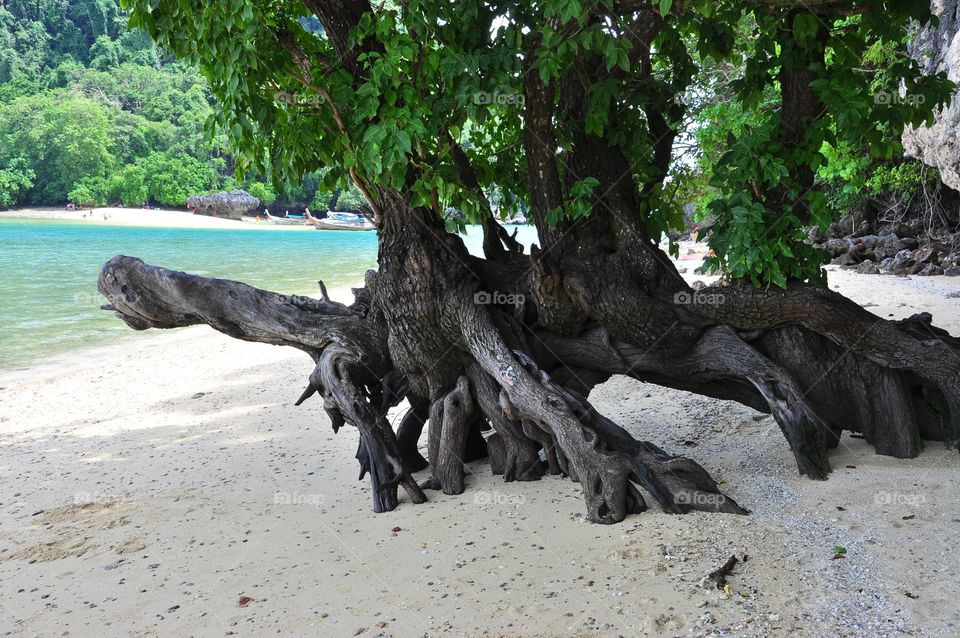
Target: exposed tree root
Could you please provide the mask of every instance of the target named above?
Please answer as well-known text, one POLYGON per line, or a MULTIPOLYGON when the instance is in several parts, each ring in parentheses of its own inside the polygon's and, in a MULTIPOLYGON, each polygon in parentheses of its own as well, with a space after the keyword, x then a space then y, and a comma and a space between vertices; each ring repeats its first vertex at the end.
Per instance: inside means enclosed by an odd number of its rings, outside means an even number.
POLYGON ((464 490, 464 473, 463 460, 465 456, 467 438, 475 412, 475 408, 469 387, 469 382, 466 376, 461 376, 455 388, 442 399, 436 402, 437 410, 431 412, 431 420, 435 419, 439 429, 435 455, 433 478, 444 493, 450 495, 461 494, 464 490))
POLYGON ((530 421, 553 435, 570 476, 581 483, 587 505, 588 520, 603 523, 620 522, 626 515, 646 510, 646 503, 632 482, 639 483, 650 492, 667 511, 680 513, 695 509, 715 512, 746 513, 738 504, 718 491, 716 482, 697 464, 689 459, 671 456, 650 443, 638 442, 624 430, 596 412, 582 397, 553 383, 528 356, 509 351, 486 313, 475 307, 466 306, 463 324, 464 338, 478 364, 502 386, 500 403, 507 418, 516 421, 530 421))
MULTIPOLYGON (((774 313, 770 321, 690 318, 689 309, 678 309, 675 320, 688 322, 668 343, 653 336, 639 345, 616 338, 605 326, 594 322, 574 331, 577 312, 563 313, 565 333, 531 325, 516 308, 500 308, 473 303, 479 280, 462 268, 470 259, 456 242, 425 260, 426 248, 394 239, 404 268, 372 274, 352 305, 274 294, 235 282, 197 277, 148 265, 135 258, 116 257, 105 265, 98 284, 116 314, 134 329, 169 328, 204 323, 237 338, 299 348, 311 355, 316 365, 298 404, 319 393, 335 430, 348 423, 360 430, 360 477, 370 474, 374 512, 395 509, 400 486, 413 504, 425 502, 424 488, 455 495, 465 491, 465 462, 489 454, 492 471, 508 480, 538 480, 545 472, 563 474, 581 483, 590 521, 611 524, 648 508, 641 487, 668 512, 708 511, 743 514, 747 511, 719 490, 717 484, 699 464, 632 437, 626 430, 596 412, 584 397, 594 385, 615 374, 740 402, 772 414, 786 437, 801 472, 821 480, 829 473, 828 449, 836 446, 844 429, 863 433, 879 453, 908 457, 918 454, 926 437, 956 444, 959 391, 955 362, 921 357, 957 357, 958 341, 933 327, 928 315, 871 327, 870 347, 813 316, 811 308, 838 303, 833 296, 806 290, 800 294, 808 313, 789 311, 783 298, 775 311, 750 296, 749 309, 774 313), (406 398, 410 405, 395 434, 386 418, 387 411, 406 398), (428 460, 421 455, 417 445, 424 427, 428 428, 428 460), (429 467, 432 475, 420 486, 412 474, 429 467), (872 346, 897 350, 877 355, 872 346), (480 430, 489 427, 495 431, 484 440, 480 430)), ((609 291, 599 293, 584 276, 572 285, 582 307, 613 304, 609 291)), ((645 324, 669 332, 671 319, 651 314, 645 324)), ((863 325, 865 312, 843 300, 842 311, 863 325)), ((552 304, 563 305, 555 288, 548 293, 541 282, 540 294, 552 304)), ((516 267, 510 251, 494 269, 516 267)), ((632 335, 642 326, 616 332, 632 335)))
POLYGON ((307 352, 316 363, 307 388, 298 401, 298 405, 315 393, 320 393, 335 432, 346 422, 360 429, 360 441, 357 453, 361 478, 370 473, 374 512, 393 510, 398 505, 397 488, 402 485, 414 503, 424 502, 426 497, 411 476, 411 469, 404 466, 396 436, 386 419, 386 409, 403 397, 393 396, 391 367, 386 355, 386 336, 382 325, 364 315, 362 309, 348 307, 342 304, 303 297, 286 297, 237 282, 199 277, 148 265, 138 259, 120 256, 112 259, 105 265, 98 281, 99 289, 111 303, 106 307, 135 329, 180 327, 204 323, 238 339, 296 347, 307 352))
POLYGON ((370 371, 357 361, 354 353, 337 344, 331 344, 322 351, 314 371, 310 377, 310 386, 298 403, 302 402, 312 389, 323 397, 325 408, 335 426, 345 421, 360 430, 360 440, 356 457, 360 465, 360 480, 369 471, 372 491, 374 512, 392 511, 398 505, 397 488, 402 485, 413 503, 425 503, 426 497, 402 461, 397 439, 386 418, 386 410, 376 410, 363 389, 371 382, 370 371))

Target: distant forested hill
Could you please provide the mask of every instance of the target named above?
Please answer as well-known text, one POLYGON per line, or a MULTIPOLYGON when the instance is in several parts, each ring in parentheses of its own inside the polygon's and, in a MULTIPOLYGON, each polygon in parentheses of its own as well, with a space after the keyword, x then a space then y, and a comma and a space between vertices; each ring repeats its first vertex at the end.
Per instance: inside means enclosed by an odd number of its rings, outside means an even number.
MULTIPOLYGON (((269 204, 278 199, 268 177, 258 176, 238 185, 233 176, 233 158, 223 139, 206 136, 205 125, 214 104, 203 76, 159 50, 143 32, 128 29, 126 15, 113 0, 0 0, 0 207, 62 204, 69 201, 86 205, 154 203, 169 206, 183 206, 188 195, 242 186, 269 204)), ((345 210, 361 205, 358 192, 319 189, 321 175, 313 174, 286 188, 275 206, 293 208, 309 205, 321 211, 334 204, 345 210)))

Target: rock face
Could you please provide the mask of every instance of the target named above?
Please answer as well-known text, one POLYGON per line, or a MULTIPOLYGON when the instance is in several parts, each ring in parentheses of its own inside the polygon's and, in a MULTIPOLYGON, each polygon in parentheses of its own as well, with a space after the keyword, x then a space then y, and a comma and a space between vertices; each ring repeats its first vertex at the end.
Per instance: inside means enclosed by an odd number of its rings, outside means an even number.
MULTIPOLYGON (((937 114, 933 127, 909 128, 902 134, 905 154, 919 159, 925 163, 938 169, 945 184, 956 190, 960 190, 960 109, 960 89, 949 106, 937 114)), ((910 44, 910 51, 914 58, 920 61, 926 73, 947 72, 949 78, 960 85, 960 0, 931 0, 932 12, 940 18, 940 25, 936 28, 928 28, 920 31, 910 44)))
POLYGON ((240 220, 244 214, 248 214, 258 209, 261 203, 259 199, 242 190, 236 190, 228 192, 221 192, 203 196, 192 196, 187 201, 187 207, 192 209, 201 214, 218 217, 240 220))
POLYGON ((896 222, 882 222, 865 207, 851 213, 832 225, 826 234, 810 228, 810 241, 814 246, 827 252, 833 264, 853 269, 862 274, 930 275, 960 276, 960 233, 954 233, 935 240, 929 237, 918 238, 917 228, 908 223, 896 222))

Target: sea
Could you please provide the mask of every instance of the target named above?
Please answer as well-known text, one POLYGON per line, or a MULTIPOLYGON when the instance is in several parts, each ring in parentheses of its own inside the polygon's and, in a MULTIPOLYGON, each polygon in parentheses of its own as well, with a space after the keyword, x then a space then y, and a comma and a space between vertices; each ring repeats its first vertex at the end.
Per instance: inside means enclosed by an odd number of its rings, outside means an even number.
MULTIPOLYGON (((138 227, 101 225, 69 220, 0 219, 0 375, 50 363, 78 351, 142 339, 170 331, 153 330, 138 332, 129 328, 110 312, 99 309, 107 301, 97 292, 97 278, 103 264, 114 255, 136 256, 151 264, 205 276, 237 280, 283 294, 318 295, 320 279, 330 291, 362 285, 365 271, 376 267, 377 243, 374 232, 315 231, 281 232, 270 230, 138 227)), ((478 227, 468 227, 465 241, 473 254, 480 254, 482 234, 478 227)), ((523 227, 520 238, 533 240, 533 228, 523 227)))

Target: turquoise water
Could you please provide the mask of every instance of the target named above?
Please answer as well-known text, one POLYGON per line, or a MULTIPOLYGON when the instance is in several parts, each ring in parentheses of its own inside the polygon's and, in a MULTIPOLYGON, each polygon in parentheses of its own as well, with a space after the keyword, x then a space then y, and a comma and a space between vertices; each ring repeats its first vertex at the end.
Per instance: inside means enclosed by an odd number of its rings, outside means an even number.
MULTIPOLYGON (((316 294, 320 278, 330 290, 361 285, 365 271, 376 267, 376 237, 375 233, 324 231, 284 232, 273 230, 250 230, 95 226, 82 222, 0 218, 0 373, 21 370, 73 351, 159 334, 166 331, 134 332, 109 312, 98 309, 106 301, 97 292, 96 283, 101 267, 109 258, 121 254, 139 257, 152 264, 201 275, 238 280, 283 294, 316 294)), ((482 233, 478 227, 469 227, 465 241, 470 252, 481 255, 482 233)), ((521 227, 518 239, 528 244, 536 240, 533 227, 521 227)))
POLYGON ((23 369, 47 361, 51 357, 87 347, 110 344, 144 335, 129 329, 111 313, 98 309, 105 300, 97 293, 96 282, 102 264, 116 254, 133 255, 151 263, 206 276, 234 279, 285 294, 317 294, 317 280, 322 279, 329 289, 360 285, 366 270, 376 267, 376 237, 374 233, 323 231, 287 232, 252 230, 91 226, 82 222, 0 219, 0 372, 23 369))

